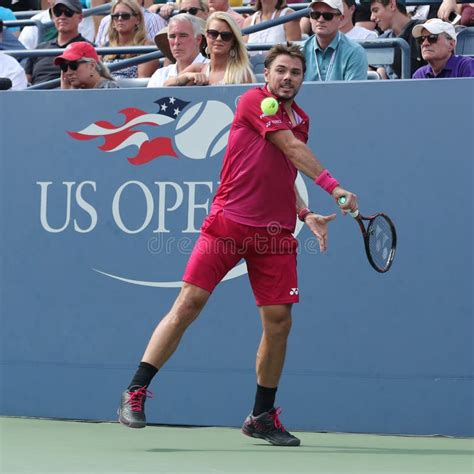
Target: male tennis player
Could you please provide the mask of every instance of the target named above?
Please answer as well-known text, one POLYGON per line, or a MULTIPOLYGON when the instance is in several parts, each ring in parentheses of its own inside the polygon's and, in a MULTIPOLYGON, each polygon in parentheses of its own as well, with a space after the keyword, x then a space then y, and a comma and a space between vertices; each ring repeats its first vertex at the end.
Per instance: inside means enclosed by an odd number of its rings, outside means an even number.
POLYGON ((249 90, 240 97, 231 130, 221 173, 221 182, 184 273, 182 289, 170 311, 160 322, 153 333, 137 371, 128 388, 123 392, 118 413, 120 422, 129 427, 141 428, 146 426, 144 407, 148 387, 153 377, 175 351, 184 332, 202 310, 213 290, 230 269, 242 258, 246 259, 249 277, 261 318, 263 331, 256 359, 257 387, 254 409, 242 426, 243 433, 252 437, 264 439, 277 446, 297 446, 301 441, 285 430, 279 419, 280 410, 274 408, 275 397, 284 362, 288 337, 292 323, 291 308, 298 300, 296 262, 297 240, 292 236, 297 216, 306 223, 319 241, 321 251, 326 251, 327 225, 337 215, 323 216, 311 212, 296 191, 295 182, 298 169, 310 177, 336 200, 346 195, 346 203, 339 206, 344 212, 358 208, 356 195, 342 188, 321 164, 306 145, 309 127, 308 115, 293 101, 303 81, 306 60, 297 45, 277 45, 270 50, 265 61, 266 86, 249 90), (262 113, 261 102, 268 97, 275 97, 280 104, 276 115, 268 116, 262 113))

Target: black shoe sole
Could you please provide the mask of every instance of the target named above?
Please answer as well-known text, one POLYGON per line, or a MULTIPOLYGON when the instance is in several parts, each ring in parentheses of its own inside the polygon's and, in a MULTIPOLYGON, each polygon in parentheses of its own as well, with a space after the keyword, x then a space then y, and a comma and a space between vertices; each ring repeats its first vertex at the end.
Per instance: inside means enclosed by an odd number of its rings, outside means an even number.
POLYGON ((241 432, 245 435, 249 437, 260 439, 262 439, 266 441, 275 446, 286 447, 295 447, 300 446, 301 442, 299 439, 292 440, 291 443, 284 444, 276 442, 273 440, 265 436, 255 432, 244 431, 244 429, 241 429, 241 432))
POLYGON ((130 422, 130 423, 121 417, 120 410, 118 410, 117 412, 118 418, 119 416, 118 420, 122 425, 127 427, 130 428, 139 429, 144 428, 146 427, 146 423, 138 422, 139 423, 130 422))

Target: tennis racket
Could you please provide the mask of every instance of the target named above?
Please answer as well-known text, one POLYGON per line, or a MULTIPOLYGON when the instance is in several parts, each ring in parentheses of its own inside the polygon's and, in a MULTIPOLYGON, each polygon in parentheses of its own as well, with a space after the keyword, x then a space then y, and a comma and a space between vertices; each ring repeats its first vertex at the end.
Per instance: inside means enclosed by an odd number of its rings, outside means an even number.
MULTIPOLYGON (((349 213, 359 224, 363 237, 367 257, 371 266, 379 273, 385 273, 390 269, 394 259, 396 250, 397 238, 396 230, 392 221, 386 214, 380 213, 368 217, 361 215, 357 210, 349 213), (368 222, 366 227, 364 222, 368 222)), ((342 196, 338 199, 338 203, 342 205, 346 203, 346 197, 342 196)))

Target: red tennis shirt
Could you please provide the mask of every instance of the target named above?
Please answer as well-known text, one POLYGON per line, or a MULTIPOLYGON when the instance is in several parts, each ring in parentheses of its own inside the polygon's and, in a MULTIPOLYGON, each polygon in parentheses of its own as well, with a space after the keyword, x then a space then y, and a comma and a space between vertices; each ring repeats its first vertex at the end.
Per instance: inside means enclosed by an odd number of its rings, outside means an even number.
POLYGON ((214 198, 211 208, 211 214, 223 209, 225 217, 239 223, 255 227, 264 227, 277 223, 283 228, 294 231, 296 219, 296 199, 294 188, 297 170, 290 160, 273 144, 267 138, 268 133, 283 130, 290 130, 300 140, 306 143, 308 139, 309 119, 305 112, 293 101, 292 108, 299 123, 294 126, 282 105, 276 114, 268 117, 262 113, 260 106, 262 99, 273 96, 266 87, 250 89, 240 97, 230 132, 228 144, 224 159, 220 177, 221 183, 214 198))

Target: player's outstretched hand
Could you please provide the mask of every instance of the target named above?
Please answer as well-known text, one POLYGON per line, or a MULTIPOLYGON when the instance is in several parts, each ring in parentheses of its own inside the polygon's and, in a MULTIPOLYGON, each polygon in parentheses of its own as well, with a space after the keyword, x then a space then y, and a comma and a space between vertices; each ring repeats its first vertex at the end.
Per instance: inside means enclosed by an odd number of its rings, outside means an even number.
POLYGON ((335 199, 343 214, 347 214, 349 212, 357 210, 359 208, 357 195, 346 190, 339 186, 338 186, 333 190, 332 195, 335 199), (345 197, 344 205, 340 203, 338 199, 342 197, 345 197))
POLYGON ((325 252, 327 248, 327 239, 328 231, 327 224, 332 221, 336 218, 336 214, 332 214, 327 216, 318 215, 320 214, 311 213, 305 218, 305 222, 316 237, 318 239, 321 252, 325 252))

